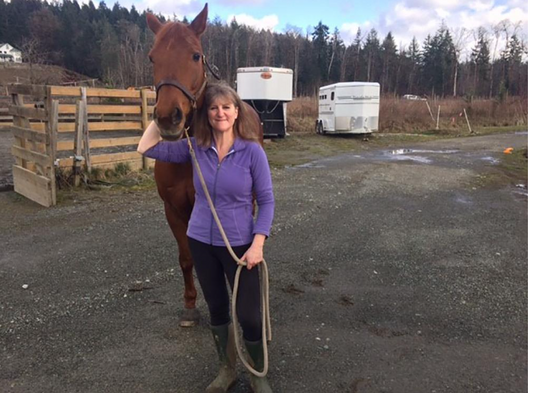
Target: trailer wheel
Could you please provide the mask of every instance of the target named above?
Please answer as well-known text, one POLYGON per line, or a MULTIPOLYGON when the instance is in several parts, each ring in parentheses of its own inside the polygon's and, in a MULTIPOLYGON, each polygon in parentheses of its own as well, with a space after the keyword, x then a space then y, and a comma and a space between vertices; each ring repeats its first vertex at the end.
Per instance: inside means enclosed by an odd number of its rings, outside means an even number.
POLYGON ((316 126, 316 133, 320 135, 323 135, 324 133, 323 125, 322 122, 318 122, 316 126))

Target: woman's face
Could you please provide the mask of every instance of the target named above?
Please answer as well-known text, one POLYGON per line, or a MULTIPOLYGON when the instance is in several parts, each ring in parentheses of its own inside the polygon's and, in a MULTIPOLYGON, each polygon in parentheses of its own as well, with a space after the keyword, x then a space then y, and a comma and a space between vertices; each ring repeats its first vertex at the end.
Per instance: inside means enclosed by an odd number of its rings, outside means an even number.
POLYGON ((222 133, 228 132, 232 132, 235 121, 238 116, 238 109, 232 102, 229 98, 221 97, 215 99, 208 108, 208 119, 209 123, 214 131, 222 133))

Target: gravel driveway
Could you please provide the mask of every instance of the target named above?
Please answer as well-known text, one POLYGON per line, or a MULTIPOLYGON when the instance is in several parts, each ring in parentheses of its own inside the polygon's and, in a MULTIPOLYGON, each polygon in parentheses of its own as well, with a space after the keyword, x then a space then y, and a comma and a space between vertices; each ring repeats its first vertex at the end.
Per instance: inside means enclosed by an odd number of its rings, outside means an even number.
MULTIPOLYGON (((277 208, 274 229, 266 247, 271 283, 271 309, 274 341, 270 344, 270 377, 275 392, 377 392, 404 393, 463 392, 526 392, 527 380, 527 188, 506 181, 498 164, 506 147, 527 147, 527 133, 461 138, 340 156, 295 167, 273 170, 277 208)), ((166 224, 161 203, 154 190, 121 192, 78 192, 54 208, 44 209, 11 192, 0 193, 0 228, 2 239, 0 255, 0 392, 202 392, 216 372, 215 355, 208 328, 206 304, 200 296, 201 325, 190 330, 177 327, 182 304, 183 286, 177 260, 177 248, 166 224), (145 283, 143 291, 130 291, 137 280, 145 283)), ((251 392, 244 371, 232 393, 251 392)))

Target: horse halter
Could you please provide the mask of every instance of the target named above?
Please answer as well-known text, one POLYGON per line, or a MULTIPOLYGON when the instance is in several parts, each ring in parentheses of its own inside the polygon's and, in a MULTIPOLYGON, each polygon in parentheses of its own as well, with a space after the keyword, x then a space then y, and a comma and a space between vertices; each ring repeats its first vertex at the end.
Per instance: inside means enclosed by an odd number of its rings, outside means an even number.
MULTIPOLYGON (((197 110, 197 101, 203 92, 207 84, 207 73, 204 68, 204 80, 200 88, 196 93, 197 94, 193 94, 184 86, 179 82, 175 80, 169 79, 164 79, 159 82, 156 86, 156 104, 158 100, 158 95, 160 88, 166 85, 171 86, 177 88, 191 101, 193 110, 197 110)), ((220 76, 215 73, 210 65, 207 61, 205 55, 202 55, 202 62, 205 67, 206 66, 213 76, 218 80, 220 80, 220 76)))

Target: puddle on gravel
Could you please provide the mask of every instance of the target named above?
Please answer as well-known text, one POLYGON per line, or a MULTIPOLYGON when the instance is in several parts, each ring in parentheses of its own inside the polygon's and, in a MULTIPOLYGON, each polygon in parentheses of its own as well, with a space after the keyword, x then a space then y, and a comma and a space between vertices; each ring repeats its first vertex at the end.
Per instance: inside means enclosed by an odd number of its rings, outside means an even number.
POLYGON ((327 166, 318 163, 316 162, 310 162, 308 163, 303 164, 299 165, 296 165, 295 168, 324 168, 327 166))
POLYGON ((456 153, 460 150, 435 150, 413 149, 396 149, 398 150, 393 150, 389 151, 389 153, 394 155, 411 154, 451 154, 456 153))
POLYGON ((528 189, 526 184, 516 184, 513 190, 514 193, 523 196, 528 197, 528 189))
POLYGON ((459 203, 468 205, 473 204, 473 200, 471 197, 459 194, 455 196, 454 200, 459 203))
MULTIPOLYGON (((462 152, 457 149, 438 150, 401 148, 401 149, 375 151, 361 154, 346 155, 327 158, 298 165, 291 167, 296 169, 307 168, 315 169, 328 167, 328 164, 343 161, 349 158, 358 160, 379 161, 410 161, 422 164, 433 164, 437 156, 451 155, 462 152)), ((491 156, 478 157, 472 157, 472 158, 486 162, 492 165, 500 164, 500 160, 491 156)))
POLYGON ((450 154, 457 153, 459 150, 438 150, 416 149, 399 149, 387 151, 383 153, 383 158, 390 160, 396 160, 400 161, 409 160, 421 163, 428 164, 432 164, 433 160, 420 154, 450 154))
POLYGON ((500 160, 493 157, 488 156, 480 158, 482 161, 486 161, 490 163, 491 164, 495 165, 499 163, 500 161, 500 160))
POLYGON ((390 156, 385 155, 385 159, 400 161, 406 161, 408 160, 426 164, 428 164, 432 163, 432 160, 426 157, 411 155, 404 154, 400 155, 391 154, 390 156))

